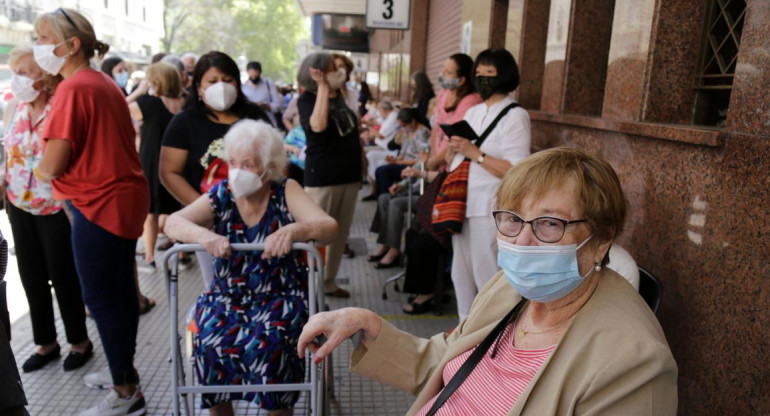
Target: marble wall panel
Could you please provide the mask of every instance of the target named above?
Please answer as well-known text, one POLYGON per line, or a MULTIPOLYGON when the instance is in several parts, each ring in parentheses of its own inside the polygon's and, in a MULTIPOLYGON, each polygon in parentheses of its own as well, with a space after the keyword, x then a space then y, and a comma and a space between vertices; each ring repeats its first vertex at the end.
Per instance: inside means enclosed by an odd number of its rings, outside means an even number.
POLYGON ((612 35, 609 53, 602 111, 602 117, 635 121, 640 120, 644 101, 645 83, 651 33, 656 0, 615 0, 614 14, 612 28, 612 35))
POLYGON ((659 318, 679 367, 679 415, 770 414, 770 400, 767 395, 770 362, 765 358, 770 352, 766 325, 770 320, 770 178, 770 142, 757 136, 729 134, 724 147, 708 147, 647 138, 535 120, 533 124, 533 146, 538 149, 562 145, 577 147, 608 160, 617 171, 630 204, 629 216, 625 229, 618 242, 628 250, 640 265, 648 269, 662 281, 664 289, 659 318))

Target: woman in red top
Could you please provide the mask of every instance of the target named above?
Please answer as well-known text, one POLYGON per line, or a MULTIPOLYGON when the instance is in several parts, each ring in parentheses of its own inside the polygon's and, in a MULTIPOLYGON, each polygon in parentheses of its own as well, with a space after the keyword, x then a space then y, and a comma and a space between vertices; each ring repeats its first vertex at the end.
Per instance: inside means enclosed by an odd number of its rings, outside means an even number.
POLYGON ((128 107, 122 92, 110 78, 89 66, 89 61, 97 51, 101 58, 110 47, 97 40, 90 22, 75 10, 59 8, 55 11, 41 15, 34 26, 39 39, 34 48, 35 60, 45 72, 63 75, 64 81, 59 85, 42 139, 47 143, 44 154, 36 172, 38 177, 52 181, 55 198, 65 200, 73 215, 72 239, 74 257, 80 278, 84 300, 96 322, 108 362, 110 371, 86 375, 85 382, 92 387, 115 386, 104 401, 80 415, 99 415, 110 409, 111 414, 143 415, 145 406, 144 399, 137 386, 139 378, 133 363, 139 317, 137 291, 134 279, 134 254, 137 238, 142 234, 143 224, 149 205, 149 192, 134 145, 134 132, 128 107))

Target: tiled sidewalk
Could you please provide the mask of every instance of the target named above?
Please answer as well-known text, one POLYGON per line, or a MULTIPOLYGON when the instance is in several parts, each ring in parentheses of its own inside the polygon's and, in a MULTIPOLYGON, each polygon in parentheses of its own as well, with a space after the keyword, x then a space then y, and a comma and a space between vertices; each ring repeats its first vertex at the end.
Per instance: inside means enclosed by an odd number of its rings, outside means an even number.
MULTIPOLYGON (((366 254, 375 248, 375 236, 367 231, 376 206, 376 202, 364 202, 358 204, 349 242, 357 255, 352 259, 344 259, 338 276, 339 283, 353 293, 350 299, 326 299, 331 308, 359 306, 371 309, 383 315, 398 327, 420 336, 427 336, 452 328, 457 322, 457 315, 438 316, 431 314, 411 317, 400 312, 406 296, 389 288, 389 300, 382 300, 382 283, 399 269, 375 270, 366 260, 366 254)), ((143 390, 148 406, 148 415, 171 415, 170 381, 168 305, 164 278, 159 270, 154 272, 140 272, 140 285, 143 292, 157 301, 155 309, 141 317, 137 342, 136 365, 141 376, 143 390)), ((73 415, 99 401, 106 392, 89 389, 82 382, 83 375, 107 366, 93 319, 88 319, 89 334, 96 345, 95 356, 84 368, 68 373, 62 371, 60 361, 39 371, 21 375, 29 403, 28 408, 31 415, 73 415)), ((336 402, 332 409, 333 415, 403 415, 414 399, 411 395, 349 373, 348 360, 352 350, 352 344, 346 341, 335 352, 334 366, 336 402)), ((24 315, 12 325, 13 336, 12 345, 19 366, 34 351, 29 315, 24 315)), ((179 296, 181 318, 203 288, 197 267, 181 272, 179 296)), ((267 415, 245 402, 236 402, 237 415, 267 415)), ((63 355, 68 351, 62 325, 57 313, 57 328, 63 355)), ((296 407, 295 415, 306 414, 303 397, 296 407)), ((198 415, 208 415, 207 411, 195 410, 198 415)), ((443 309, 452 312, 455 307, 449 306, 443 309)))

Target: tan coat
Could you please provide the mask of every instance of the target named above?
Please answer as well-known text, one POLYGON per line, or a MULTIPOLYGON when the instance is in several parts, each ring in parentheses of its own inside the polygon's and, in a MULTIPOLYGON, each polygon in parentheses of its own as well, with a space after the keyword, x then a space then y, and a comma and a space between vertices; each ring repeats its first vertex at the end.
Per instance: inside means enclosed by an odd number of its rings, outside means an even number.
MULTIPOLYGON (((644 301, 624 279, 611 270, 604 269, 597 290, 579 312, 562 340, 512 408, 508 415, 637 415, 664 416, 677 414, 677 367, 658 321, 644 301)), ((468 317, 451 335, 439 334, 428 340, 413 336, 384 321, 381 334, 369 350, 362 346, 355 350, 351 359, 351 371, 417 395, 416 400, 406 415, 414 415, 443 388, 442 371, 448 361, 480 343, 483 339, 520 298, 500 272, 494 276, 476 297, 468 317)))

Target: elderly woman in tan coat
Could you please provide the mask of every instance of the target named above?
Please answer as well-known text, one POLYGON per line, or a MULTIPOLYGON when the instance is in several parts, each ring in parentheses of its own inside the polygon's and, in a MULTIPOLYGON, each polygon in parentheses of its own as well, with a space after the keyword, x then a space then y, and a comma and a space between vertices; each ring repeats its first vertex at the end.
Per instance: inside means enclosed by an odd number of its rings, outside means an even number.
POLYGON ((418 395, 407 415, 483 414, 488 415, 676 415, 677 406, 677 367, 662 330, 651 310, 627 281, 606 267, 610 245, 623 226, 627 206, 617 177, 610 165, 575 149, 558 148, 537 153, 510 169, 497 192, 497 209, 493 214, 498 231, 498 261, 501 269, 478 294, 467 318, 450 334, 439 334, 427 340, 401 331, 369 310, 348 308, 313 316, 303 330, 298 346, 301 355, 307 347, 319 362, 345 339, 360 333, 360 342, 351 359, 351 371, 418 395), (314 340, 323 333, 328 342, 320 347, 314 340))

